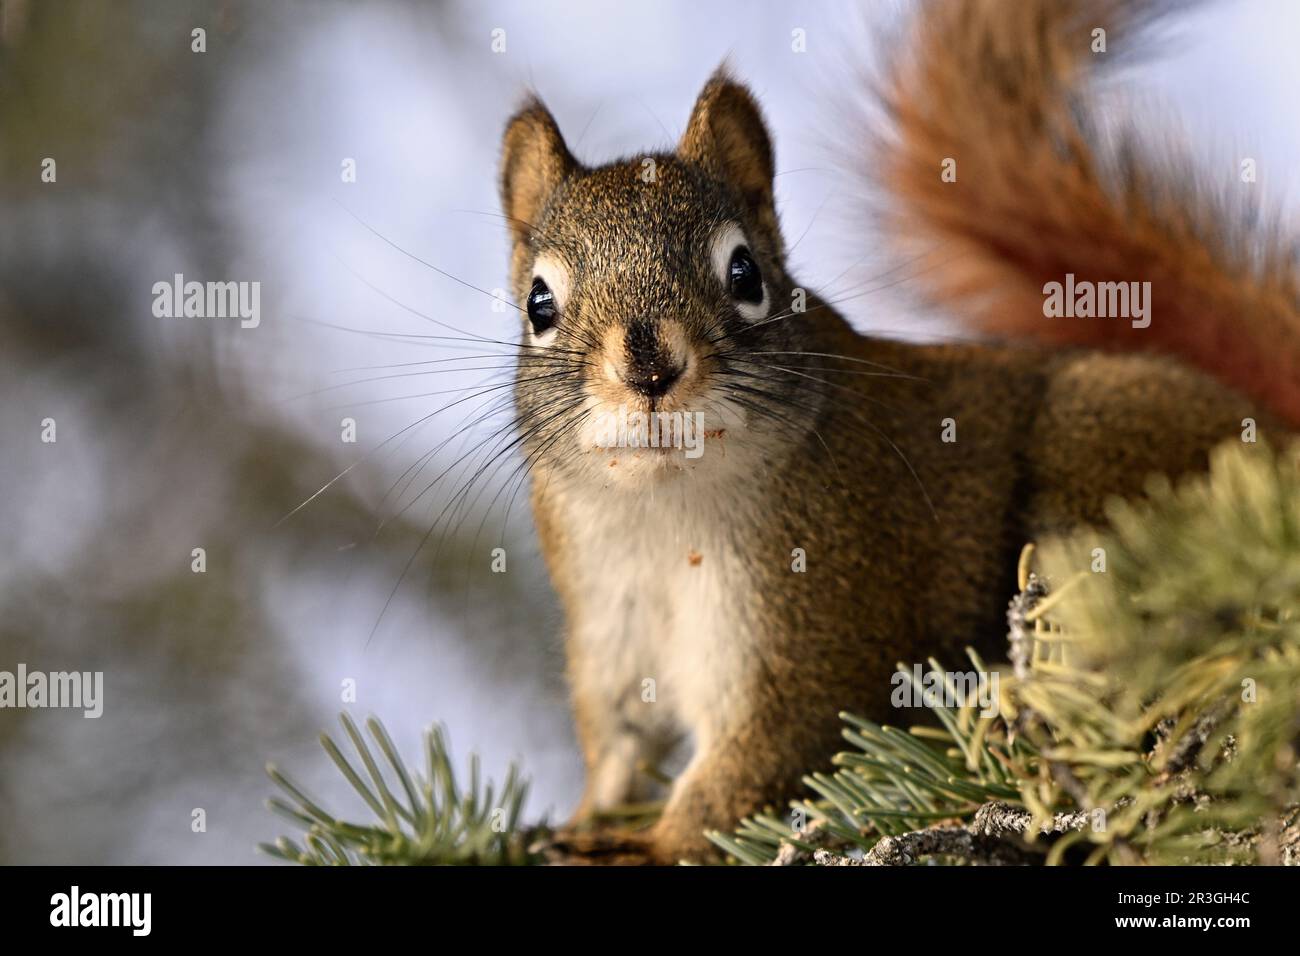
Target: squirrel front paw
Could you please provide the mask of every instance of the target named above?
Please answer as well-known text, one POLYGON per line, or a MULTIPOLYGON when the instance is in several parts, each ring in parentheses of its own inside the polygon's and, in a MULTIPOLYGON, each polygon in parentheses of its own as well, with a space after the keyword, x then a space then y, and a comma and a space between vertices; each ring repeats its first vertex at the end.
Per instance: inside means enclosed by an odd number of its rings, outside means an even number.
POLYGON ((535 842, 532 848, 548 864, 557 865, 668 866, 683 863, 711 863, 720 860, 720 853, 693 824, 678 824, 672 820, 662 820, 648 829, 634 830, 613 826, 592 828, 588 825, 569 825, 553 832, 535 842))
POLYGON ((553 865, 592 865, 637 866, 652 865, 659 862, 647 832, 611 827, 593 829, 589 827, 570 825, 555 831, 537 841, 532 848, 547 863, 553 865))
POLYGON ((683 820, 666 815, 646 832, 652 862, 661 865, 674 865, 682 863, 705 864, 720 862, 722 854, 707 838, 703 829, 695 819, 683 820))

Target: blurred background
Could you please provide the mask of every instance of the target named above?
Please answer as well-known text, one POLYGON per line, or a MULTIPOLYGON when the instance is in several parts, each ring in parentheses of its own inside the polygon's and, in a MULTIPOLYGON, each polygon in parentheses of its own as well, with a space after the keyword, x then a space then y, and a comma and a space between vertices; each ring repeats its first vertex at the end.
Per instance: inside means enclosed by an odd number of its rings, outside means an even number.
MULTIPOLYGON (((261 804, 272 789, 261 768, 271 759, 337 808, 366 816, 315 742, 342 709, 383 718, 402 751, 415 754, 423 727, 444 721, 459 759, 474 749, 498 778, 513 758, 534 781, 527 816, 564 817, 582 786, 561 674, 560 619, 531 531, 520 459, 510 451, 508 384, 518 315, 492 298, 506 282, 506 239, 495 192, 496 152, 503 123, 529 86, 549 103, 578 158, 592 162, 673 143, 701 84, 725 56, 759 94, 776 138, 780 208, 797 275, 823 292, 871 278, 870 238, 853 216, 853 186, 832 161, 851 91, 844 82, 870 49, 865 37, 911 5, 902 3, 295 2, 288 0, 0 0, 0 669, 104 671, 104 717, 89 721, 77 710, 0 710, 0 863, 254 863, 254 845, 286 830, 261 804), (185 280, 260 282, 261 320, 155 317, 153 284, 185 280), (507 573, 491 573, 492 548, 505 548, 507 573), (792 51, 793 29, 805 30, 807 53, 792 51), (55 420, 57 441, 41 441, 44 419, 55 420), (194 809, 206 811, 206 832, 192 832, 194 809), (44 159, 55 159, 55 181, 41 180, 44 159), (193 549, 204 549, 206 570, 193 571, 193 549)), ((1132 73, 1123 94, 1181 118, 1186 132, 1231 178, 1241 155, 1257 158, 1267 205, 1296 207, 1286 177, 1300 183, 1296 50, 1300 8, 1289 0, 1242 0, 1197 10, 1169 40, 1160 62, 1132 73)), ((853 300, 851 317, 864 328, 904 335, 942 334, 942 327, 908 306, 905 287, 853 300)))

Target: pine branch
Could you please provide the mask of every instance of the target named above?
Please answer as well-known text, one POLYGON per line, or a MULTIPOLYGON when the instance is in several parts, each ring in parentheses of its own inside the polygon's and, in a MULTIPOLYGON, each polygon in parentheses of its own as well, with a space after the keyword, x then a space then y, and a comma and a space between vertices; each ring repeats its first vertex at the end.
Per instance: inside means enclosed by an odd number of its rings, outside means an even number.
MULTIPOLYGON (((832 774, 814 773, 804 780, 817 797, 793 803, 792 823, 764 814, 743 821, 734 834, 708 833, 709 839, 740 862, 759 865, 786 865, 806 859, 826 843, 866 854, 882 836, 900 836, 932 828, 938 822, 969 818, 988 802, 1017 798, 1016 769, 1035 757, 1024 741, 1011 739, 995 718, 982 717, 974 700, 956 708, 935 708, 943 729, 917 727, 909 731, 882 725, 845 713, 843 737, 858 750, 839 753, 832 762, 841 769, 832 774)), ((987 665, 973 652, 968 652, 975 667, 983 672, 987 665)), ((914 680, 909 670, 899 667, 906 680, 914 680)), ((931 670, 940 671, 937 661, 930 661, 931 670)))
POLYGON ((359 771, 330 736, 321 733, 321 746, 378 819, 378 823, 358 824, 342 820, 328 812, 272 764, 266 772, 288 798, 272 797, 267 807, 305 829, 302 846, 286 836, 258 848, 275 858, 306 865, 416 865, 449 864, 510 865, 536 862, 518 825, 528 786, 512 765, 498 795, 491 784, 481 785, 477 757, 471 757, 468 787, 462 788, 455 777, 444 732, 436 726, 425 734, 425 775, 412 776, 381 723, 372 717, 365 723, 384 765, 346 712, 339 718, 360 762, 359 771))
POLYGON ((1041 861, 1041 854, 1035 854, 1022 843, 1000 837, 974 833, 970 827, 942 826, 882 838, 860 859, 836 855, 826 850, 816 850, 813 861, 823 866, 911 866, 926 858, 952 858, 972 865, 1022 865, 1041 861))

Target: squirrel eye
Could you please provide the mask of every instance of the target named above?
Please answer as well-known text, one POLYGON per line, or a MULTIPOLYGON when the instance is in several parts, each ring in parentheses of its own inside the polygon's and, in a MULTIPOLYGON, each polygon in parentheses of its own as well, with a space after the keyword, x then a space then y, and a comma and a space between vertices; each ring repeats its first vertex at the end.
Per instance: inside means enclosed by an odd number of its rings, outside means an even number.
POLYGON ((553 293, 541 278, 535 278, 527 299, 527 312, 534 334, 539 335, 553 326, 556 318, 556 312, 553 293))
POLYGON ((762 276, 758 266, 746 248, 742 246, 733 251, 729 267, 729 283, 731 295, 740 301, 756 304, 761 303, 763 296, 762 276))

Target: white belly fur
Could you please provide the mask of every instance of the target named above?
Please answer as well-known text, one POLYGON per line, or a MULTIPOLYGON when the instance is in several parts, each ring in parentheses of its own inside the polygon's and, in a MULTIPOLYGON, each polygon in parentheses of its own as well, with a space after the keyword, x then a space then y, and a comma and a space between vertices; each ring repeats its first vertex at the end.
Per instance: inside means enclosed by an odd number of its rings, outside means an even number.
POLYGON ((615 718, 628 722, 656 737, 689 734, 700 751, 722 730, 721 716, 740 717, 744 677, 751 664, 750 646, 754 633, 748 566, 753 557, 736 553, 736 542, 746 537, 725 532, 750 519, 723 473, 739 465, 734 461, 686 471, 637 489, 613 484, 572 488, 557 497, 569 544, 566 548, 574 594, 569 639, 578 645, 572 658, 575 680, 588 689, 598 688, 615 718), (654 680, 654 702, 643 700, 646 680, 654 680))

